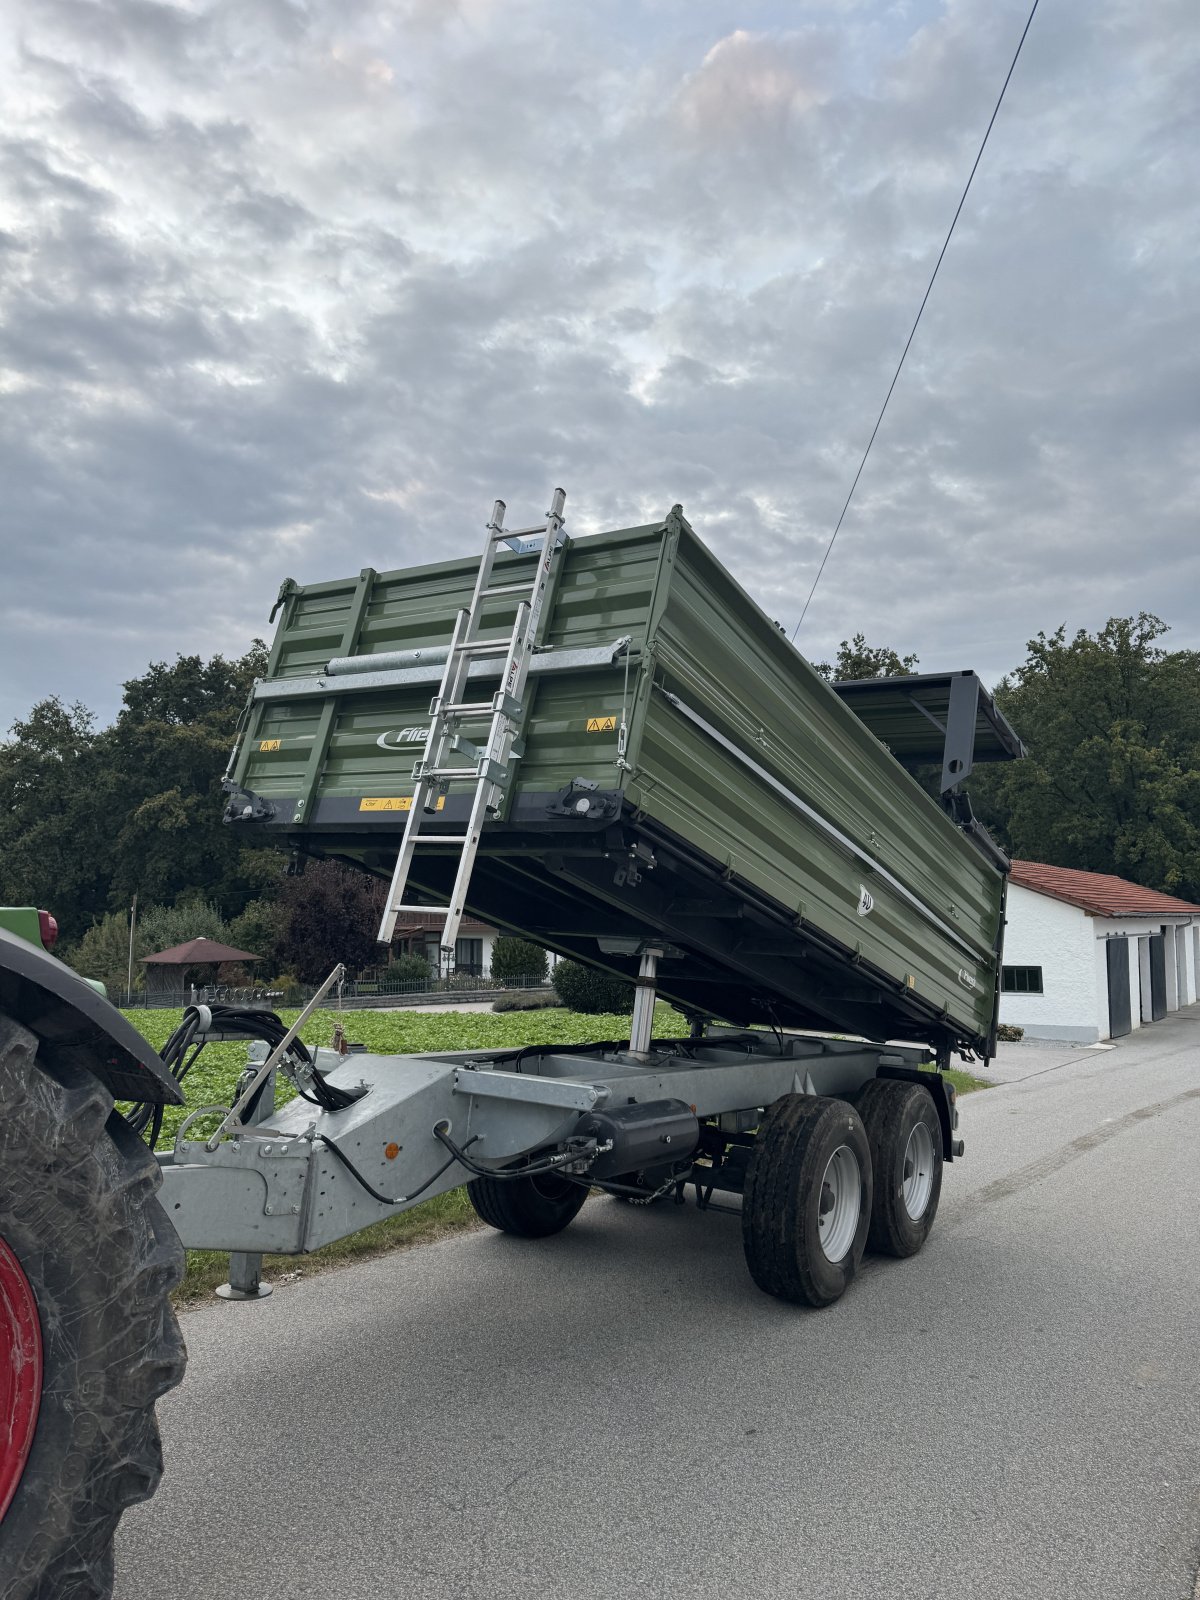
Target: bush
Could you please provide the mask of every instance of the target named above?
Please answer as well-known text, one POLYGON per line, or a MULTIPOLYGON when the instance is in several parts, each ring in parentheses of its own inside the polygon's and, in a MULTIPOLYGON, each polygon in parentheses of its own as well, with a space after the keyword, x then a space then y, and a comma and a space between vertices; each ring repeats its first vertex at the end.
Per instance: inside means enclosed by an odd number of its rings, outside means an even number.
POLYGON ((572 1010, 589 1014, 625 1014, 633 1012, 634 985, 630 982, 571 961, 559 961, 554 968, 552 979, 553 986, 563 1005, 572 1010))
POLYGON ((427 984, 432 981, 434 974, 429 962, 421 956, 409 953, 397 955, 387 968, 387 981, 405 984, 427 984))
POLYGON ((547 957, 544 949, 528 941, 516 937, 502 936, 495 941, 491 959, 491 977, 504 986, 545 983, 547 974, 547 957))
POLYGON ((1023 1038, 1023 1028, 1015 1025, 1005 1024, 999 1024, 997 1028, 997 1041, 1002 1042, 1020 1042, 1023 1038))
POLYGON ((494 1013, 499 1013, 561 1007, 563 1003, 556 994, 546 994, 542 992, 525 992, 516 991, 502 995, 493 1002, 491 1009, 494 1013))

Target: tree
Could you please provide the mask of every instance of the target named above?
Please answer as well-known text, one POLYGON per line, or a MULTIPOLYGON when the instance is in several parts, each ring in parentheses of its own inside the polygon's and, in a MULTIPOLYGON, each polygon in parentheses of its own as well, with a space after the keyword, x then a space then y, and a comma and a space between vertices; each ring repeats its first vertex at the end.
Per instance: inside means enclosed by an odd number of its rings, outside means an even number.
POLYGON ((379 952, 376 936, 386 897, 386 884, 365 873, 332 861, 310 861, 302 874, 282 880, 280 902, 286 911, 288 921, 277 950, 278 959, 304 982, 321 982, 338 963, 344 963, 351 973, 378 960, 379 952))
POLYGON ((510 986, 544 983, 547 975, 547 958, 545 950, 531 942, 511 936, 501 936, 496 939, 492 952, 490 968, 492 978, 503 985, 510 986))
MULTIPOLYGON (((107 915, 87 929, 70 955, 70 965, 81 975, 104 983, 111 997, 125 992, 129 975, 129 919, 126 914, 115 912, 107 915)), ((142 952, 135 942, 133 971, 134 987, 140 987, 144 971, 138 963, 138 957, 142 952)))
POLYGON ((227 937, 230 944, 262 958, 262 964, 257 970, 265 977, 283 969, 282 951, 286 943, 290 924, 290 907, 276 899, 261 897, 249 902, 241 913, 229 923, 227 937))
POLYGON ((155 954, 199 938, 235 944, 217 906, 210 902, 198 899, 186 899, 173 906, 149 905, 139 917, 137 931, 138 954, 155 954))
POLYGON ((915 653, 901 657, 891 648, 868 646, 864 636, 860 631, 850 640, 841 641, 834 663, 815 664, 815 670, 828 681, 859 680, 879 677, 908 675, 915 672, 920 664, 915 653))
POLYGON ((113 829, 108 855, 111 900, 123 904, 136 889, 144 898, 171 903, 188 894, 215 897, 226 911, 239 912, 252 894, 240 876, 242 844, 234 829, 224 826, 221 779, 253 677, 265 672, 265 647, 257 640, 246 655, 232 662, 218 655, 206 663, 198 656, 177 657, 175 664, 153 663, 144 675, 124 684, 124 702, 115 724, 97 737, 96 748, 102 779, 97 798, 113 829))
POLYGON ((52 911, 59 920, 65 943, 108 909, 108 884, 104 856, 104 823, 95 803, 97 765, 93 719, 85 707, 52 697, 35 704, 27 718, 14 724, 9 739, 0 745, 0 903, 37 905, 52 911))
POLYGON ((1192 900, 1200 898, 1200 652, 1166 651, 1156 643, 1168 630, 1158 617, 1142 614, 1112 619, 1094 635, 1081 630, 1069 641, 1063 627, 1030 641, 1027 661, 997 686, 995 698, 1030 750, 1028 759, 975 770, 970 791, 980 816, 1015 856, 1115 875, 1192 900))
POLYGON ((183 896, 214 898, 226 914, 239 912, 279 870, 263 866, 263 851, 247 850, 235 832, 222 823, 221 778, 252 679, 265 670, 265 648, 258 640, 241 659, 179 657, 173 665, 158 663, 125 684, 123 706, 113 726, 97 732, 87 707, 50 698, 37 703, 0 746, 0 902, 37 904, 53 911, 61 923, 64 951, 108 911, 124 910, 136 890, 142 901, 171 905, 183 896))

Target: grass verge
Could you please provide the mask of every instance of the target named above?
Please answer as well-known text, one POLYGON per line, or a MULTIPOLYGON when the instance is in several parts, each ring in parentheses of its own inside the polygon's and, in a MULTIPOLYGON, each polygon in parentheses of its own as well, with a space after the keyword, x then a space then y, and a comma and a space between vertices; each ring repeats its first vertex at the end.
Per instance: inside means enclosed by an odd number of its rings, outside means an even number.
POLYGON ((975 1076, 966 1071, 958 1069, 948 1069, 944 1075, 953 1085, 959 1095, 985 1089, 993 1086, 990 1082, 975 1076))

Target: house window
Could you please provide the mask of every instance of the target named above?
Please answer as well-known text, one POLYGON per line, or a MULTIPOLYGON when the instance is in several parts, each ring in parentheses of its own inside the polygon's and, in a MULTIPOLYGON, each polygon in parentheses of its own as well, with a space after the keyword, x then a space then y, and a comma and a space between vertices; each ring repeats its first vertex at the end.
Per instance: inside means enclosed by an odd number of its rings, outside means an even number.
POLYGON ((1038 966, 1006 966, 1002 967, 1002 992, 1008 993, 1043 994, 1042 968, 1038 966))
POLYGON ((455 945, 454 965, 457 972, 480 977, 483 969, 483 942, 481 938, 459 938, 455 945))

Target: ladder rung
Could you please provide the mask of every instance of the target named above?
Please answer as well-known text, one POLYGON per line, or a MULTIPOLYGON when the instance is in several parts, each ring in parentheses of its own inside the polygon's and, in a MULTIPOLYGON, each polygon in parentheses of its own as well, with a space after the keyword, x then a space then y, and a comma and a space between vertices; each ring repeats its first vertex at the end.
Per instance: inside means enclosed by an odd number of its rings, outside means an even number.
POLYGON ((457 653, 467 655, 488 655, 505 656, 509 652, 510 640, 490 640, 488 641, 473 641, 469 643, 462 644, 457 647, 457 653))
POLYGON ((491 537, 494 542, 498 541, 523 538, 543 534, 547 531, 547 524, 542 524, 523 528, 491 530, 491 537))
POLYGON ((532 591, 530 583, 515 583, 493 586, 481 591, 479 598, 486 599, 517 594, 530 595, 532 591))
POLYGON ((450 702, 442 705, 437 696, 431 701, 429 715, 433 718, 439 717, 448 721, 457 718, 500 715, 514 722, 522 717, 524 710, 522 701, 500 691, 488 702, 450 702))
POLYGON ((419 834, 416 841, 421 845, 465 845, 469 840, 469 835, 445 835, 419 834))
POLYGON ((421 777, 425 781, 455 778, 474 778, 478 776, 477 765, 456 767, 433 767, 422 770, 421 777))

